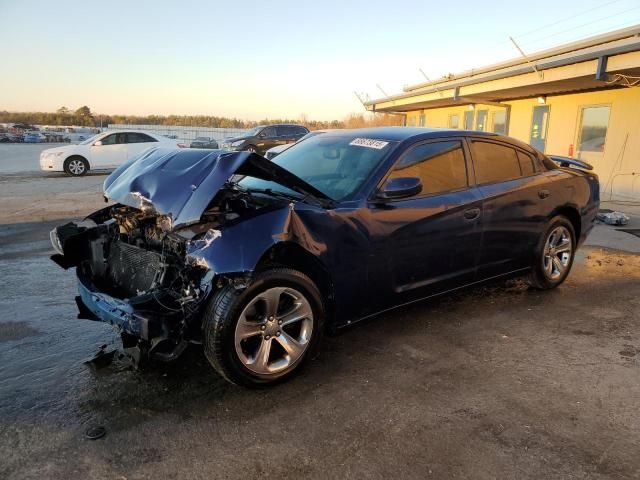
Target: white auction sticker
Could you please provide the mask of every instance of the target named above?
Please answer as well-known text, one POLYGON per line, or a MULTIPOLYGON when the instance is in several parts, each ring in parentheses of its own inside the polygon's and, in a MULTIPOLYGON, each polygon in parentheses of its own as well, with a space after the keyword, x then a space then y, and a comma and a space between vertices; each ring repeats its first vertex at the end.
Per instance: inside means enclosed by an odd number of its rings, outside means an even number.
POLYGON ((350 142, 350 145, 368 147, 368 148, 381 149, 388 145, 389 142, 379 140, 363 138, 356 138, 350 142))

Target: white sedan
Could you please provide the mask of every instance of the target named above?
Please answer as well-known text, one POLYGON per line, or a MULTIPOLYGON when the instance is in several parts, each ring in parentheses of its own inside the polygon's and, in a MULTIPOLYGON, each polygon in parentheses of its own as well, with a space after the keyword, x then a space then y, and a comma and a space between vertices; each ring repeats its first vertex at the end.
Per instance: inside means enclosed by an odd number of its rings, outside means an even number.
POLYGON ((46 171, 64 172, 73 176, 80 176, 85 174, 91 169, 109 169, 117 167, 129 159, 141 153, 148 148, 155 146, 171 147, 176 148, 185 146, 173 140, 159 135, 143 131, 126 130, 128 131, 107 131, 92 137, 78 144, 52 148, 44 150, 40 156, 40 169, 46 171))

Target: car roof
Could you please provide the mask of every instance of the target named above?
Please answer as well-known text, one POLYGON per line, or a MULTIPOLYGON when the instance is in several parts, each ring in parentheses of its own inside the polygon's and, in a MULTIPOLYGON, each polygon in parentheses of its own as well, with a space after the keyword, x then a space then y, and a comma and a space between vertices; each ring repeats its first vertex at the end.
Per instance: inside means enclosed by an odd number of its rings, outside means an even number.
POLYGON ((504 137, 501 135, 490 132, 473 131, 456 129, 440 128, 408 127, 390 126, 388 127, 378 127, 355 129, 341 129, 331 130, 332 135, 349 136, 360 136, 391 141, 401 141, 420 136, 426 138, 433 137, 433 138, 445 136, 473 136, 504 137))
POLYGON ((331 130, 327 132, 334 136, 360 137, 399 142, 412 139, 423 140, 431 138, 454 137, 480 137, 491 138, 509 143, 533 153, 537 151, 526 143, 511 137, 496 133, 479 131, 443 128, 408 127, 391 126, 387 127, 379 127, 356 129, 341 129, 331 130))

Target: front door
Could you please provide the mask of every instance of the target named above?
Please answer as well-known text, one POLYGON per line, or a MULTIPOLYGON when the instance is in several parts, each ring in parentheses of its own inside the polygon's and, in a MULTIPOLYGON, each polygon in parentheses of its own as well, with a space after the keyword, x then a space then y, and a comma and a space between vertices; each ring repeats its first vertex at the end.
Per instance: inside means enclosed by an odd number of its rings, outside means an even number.
POLYGON ((482 200, 479 191, 470 185, 465 146, 461 140, 426 142, 410 148, 398 161, 387 178, 408 177, 419 177, 422 183, 422 192, 412 197, 379 203, 371 202, 370 209, 372 230, 378 233, 378 240, 373 242, 373 271, 379 271, 371 283, 372 299, 377 299, 376 290, 386 289, 378 292, 380 298, 394 299, 393 303, 399 303, 429 296, 473 281, 481 240, 482 200))
POLYGON ((549 114, 549 105, 542 105, 533 107, 533 114, 530 138, 529 144, 541 152, 545 153, 549 114))
POLYGON ((92 169, 97 168, 109 168, 117 166, 123 163, 127 160, 127 156, 126 133, 114 133, 104 137, 98 142, 94 143, 90 148, 91 153, 90 166, 92 169))

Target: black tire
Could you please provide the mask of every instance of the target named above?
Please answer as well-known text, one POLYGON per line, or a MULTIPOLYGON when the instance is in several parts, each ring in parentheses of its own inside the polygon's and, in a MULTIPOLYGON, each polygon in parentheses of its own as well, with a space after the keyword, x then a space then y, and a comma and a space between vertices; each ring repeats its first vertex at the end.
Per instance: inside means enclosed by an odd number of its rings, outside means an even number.
POLYGON ((259 153, 257 147, 253 145, 250 145, 245 148, 245 151, 253 153, 259 153))
POLYGON ((79 156, 71 156, 65 160, 64 165, 64 171, 69 175, 78 177, 83 176, 89 171, 89 164, 87 160, 83 157, 79 156))
POLYGON ((554 288, 558 286, 564 282, 570 272, 575 257, 576 243, 575 231, 573 225, 566 217, 560 215, 554 217, 549 221, 548 226, 537 244, 534 258, 534 262, 529 280, 531 285, 535 288, 541 290, 546 290, 554 288), (545 267, 551 260, 545 260, 545 255, 547 251, 548 242, 552 233, 559 228, 564 228, 569 235, 570 239, 571 251, 569 252, 567 264, 562 272, 554 278, 547 273, 549 271, 545 267))
POLYGON ((270 386, 290 378, 299 372, 304 363, 315 354, 320 343, 324 328, 325 309, 321 294, 315 284, 304 274, 295 270, 283 268, 276 268, 258 274, 247 288, 239 289, 232 285, 225 286, 214 295, 205 309, 203 320, 204 353, 215 370, 224 378, 232 383, 248 387, 270 386), (302 356, 284 372, 261 375, 250 370, 240 359, 236 350, 235 336, 237 324, 246 306, 263 292, 276 287, 292 288, 303 295, 308 302, 313 314, 311 335, 302 356))

